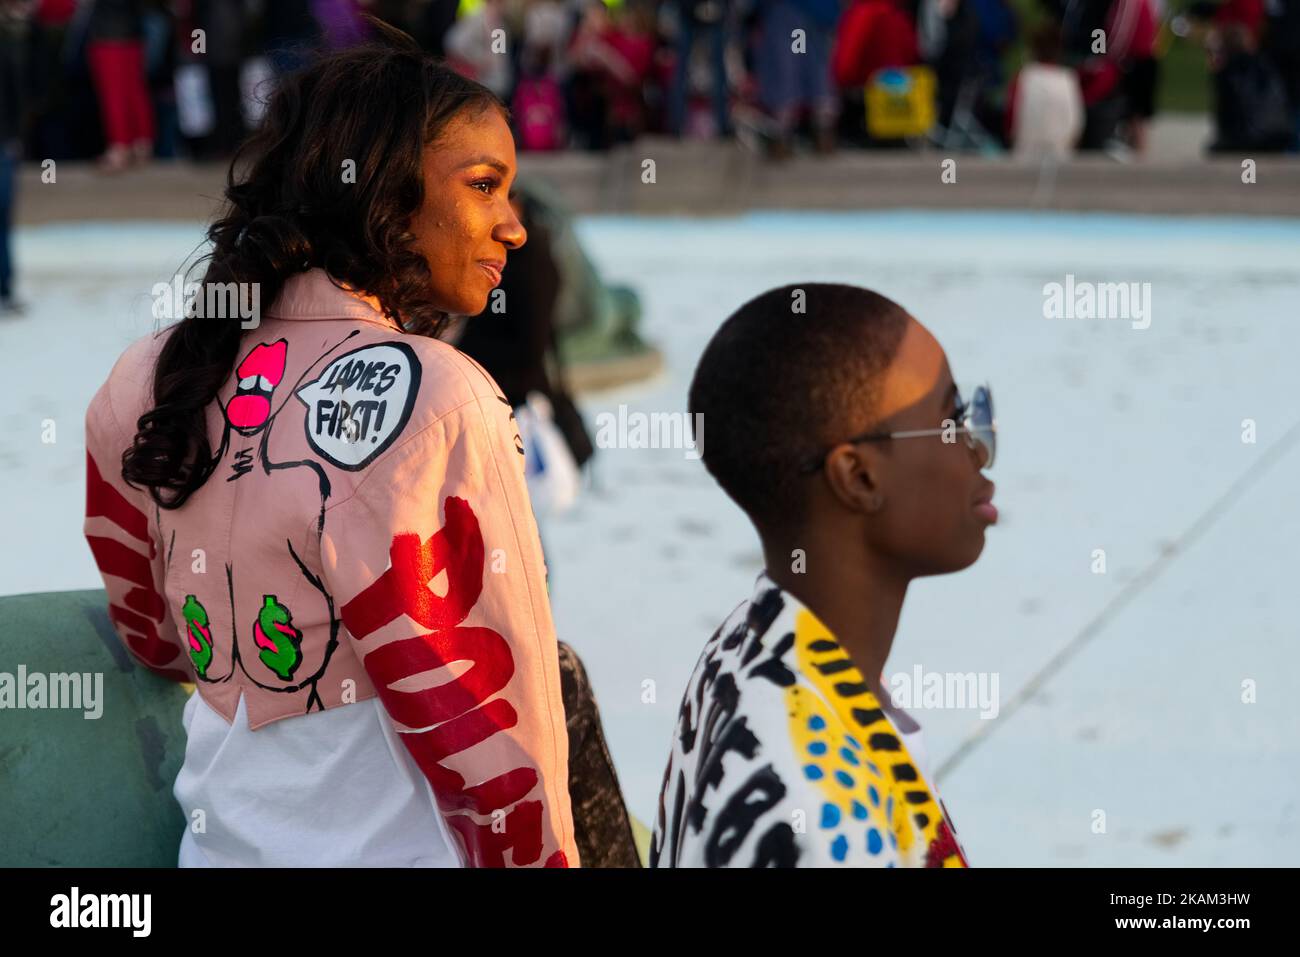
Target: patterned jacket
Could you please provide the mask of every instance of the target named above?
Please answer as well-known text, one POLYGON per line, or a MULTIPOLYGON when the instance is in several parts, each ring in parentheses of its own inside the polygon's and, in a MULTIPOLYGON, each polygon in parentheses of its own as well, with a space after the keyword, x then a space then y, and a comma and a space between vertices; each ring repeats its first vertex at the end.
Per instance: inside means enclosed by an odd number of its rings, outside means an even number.
POLYGON ((522 451, 510 408, 482 367, 441 341, 405 334, 372 300, 336 286, 322 269, 292 276, 256 328, 245 332, 235 370, 207 411, 215 471, 182 508, 166 511, 121 478, 121 458, 152 395, 153 367, 167 330, 129 346, 86 414, 87 482, 86 536, 105 582, 114 627, 137 660, 167 678, 197 683, 197 693, 230 723, 243 695, 250 731, 377 696, 423 776, 467 866, 578 866, 567 781, 568 748, 557 653, 539 539, 525 488, 522 451))
POLYGON ((945 809, 910 758, 902 739, 845 651, 816 616, 763 572, 751 600, 734 611, 706 644, 683 698, 661 792, 650 855, 651 867, 967 866, 945 809))

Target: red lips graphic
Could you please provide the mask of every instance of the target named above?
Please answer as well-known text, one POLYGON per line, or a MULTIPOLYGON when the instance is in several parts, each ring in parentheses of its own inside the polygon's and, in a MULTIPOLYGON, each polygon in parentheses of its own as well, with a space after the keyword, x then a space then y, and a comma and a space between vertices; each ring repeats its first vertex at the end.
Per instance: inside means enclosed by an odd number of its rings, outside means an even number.
POLYGON ((235 395, 227 405, 226 414, 231 426, 242 432, 252 431, 264 426, 270 414, 272 392, 283 378, 287 354, 287 340, 281 339, 271 344, 259 344, 236 367, 236 376, 240 383, 235 395), (245 380, 254 380, 245 387, 245 380))

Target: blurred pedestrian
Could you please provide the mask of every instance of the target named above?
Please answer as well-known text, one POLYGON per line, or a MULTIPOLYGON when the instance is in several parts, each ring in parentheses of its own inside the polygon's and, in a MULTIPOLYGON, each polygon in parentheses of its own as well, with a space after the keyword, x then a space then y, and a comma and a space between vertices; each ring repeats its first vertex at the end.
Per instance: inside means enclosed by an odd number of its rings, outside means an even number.
POLYGON ((1017 158, 1063 160, 1069 157, 1077 146, 1084 124, 1084 108, 1082 91, 1077 72, 1061 64, 1062 46, 1060 25, 1052 19, 1037 25, 1030 38, 1031 60, 1012 79, 1007 96, 1006 126, 1008 137, 1017 158))
POLYGON ((106 148, 100 161, 101 169, 111 172, 122 170, 133 161, 147 161, 152 155, 155 132, 154 117, 146 83, 146 79, 141 0, 93 0, 88 26, 88 60, 100 104, 106 148))
POLYGON ((1211 60, 1214 84, 1216 136, 1210 147, 1211 152, 1282 151, 1291 146, 1295 132, 1284 82, 1271 60, 1259 52, 1256 36, 1246 23, 1230 22, 1221 28, 1218 48, 1211 60))
POLYGON ((874 73, 882 69, 909 67, 918 61, 917 37, 912 19, 904 7, 905 0, 854 0, 838 25, 832 55, 832 76, 840 92, 842 105, 840 133, 852 143, 865 146, 870 142, 865 115, 865 89, 874 73))
POLYGON ((71 34, 70 26, 77 9, 76 0, 37 0, 29 32, 28 81, 30 128, 29 155, 59 159, 73 155, 71 94, 67 51, 71 34))
POLYGON ((980 22, 973 0, 921 0, 918 13, 918 46, 923 59, 934 68, 937 84, 937 116, 941 139, 959 145, 970 145, 966 132, 974 127, 974 109, 979 93, 980 22))
POLYGON ((562 149, 567 145, 567 124, 563 92, 551 66, 551 49, 544 45, 528 49, 521 59, 521 75, 516 87, 511 107, 520 149, 526 151, 552 151, 562 149))
POLYGON ((702 40, 707 44, 709 85, 715 130, 719 136, 731 136, 732 130, 729 109, 725 53, 731 30, 732 0, 675 0, 672 6, 676 14, 677 27, 673 73, 670 89, 669 112, 670 132, 681 137, 686 130, 687 112, 691 89, 691 64, 696 44, 702 40))
POLYGON ((836 125, 840 108, 837 93, 831 81, 831 53, 835 27, 839 17, 839 0, 761 0, 761 34, 758 66, 761 101, 776 122, 777 134, 770 148, 770 155, 779 160, 792 154, 794 132, 804 111, 810 113, 815 147, 820 154, 834 150, 836 125))
POLYGON ((1160 22, 1154 0, 1113 0, 1107 15, 1105 28, 1106 56, 1116 64, 1120 73, 1125 105, 1123 131, 1129 147, 1140 156, 1147 151, 1148 127, 1156 111, 1156 96, 1158 80, 1158 61, 1156 55, 1156 41, 1160 22))
POLYGON ((24 56, 33 4, 7 1, 0 5, 0 315, 19 314, 26 310, 13 296, 13 264, 11 254, 11 236, 15 187, 15 172, 21 156, 24 101, 23 94, 24 56))
POLYGON ((506 29, 506 13, 504 0, 484 0, 469 14, 458 18, 448 31, 443 41, 448 63, 461 74, 481 83, 503 100, 508 100, 513 84, 513 73, 506 29))
POLYGON ((1267 0, 1266 6, 1267 24, 1265 47, 1281 77, 1286 91, 1293 132, 1291 147, 1292 152, 1300 152, 1300 0, 1267 0))
POLYGON ((646 127, 643 88, 651 73, 656 39, 646 24, 642 10, 635 8, 623 9, 615 19, 600 0, 589 0, 568 49, 571 72, 569 84, 569 117, 579 145, 592 150, 603 150, 620 143, 634 140, 646 127))
POLYGON ((215 124, 213 129, 210 155, 224 158, 233 154, 245 137, 247 130, 244 122, 241 85, 241 70, 244 59, 244 40, 246 29, 244 18, 244 0, 195 0, 199 26, 206 32, 206 48, 200 58, 207 71, 215 124))

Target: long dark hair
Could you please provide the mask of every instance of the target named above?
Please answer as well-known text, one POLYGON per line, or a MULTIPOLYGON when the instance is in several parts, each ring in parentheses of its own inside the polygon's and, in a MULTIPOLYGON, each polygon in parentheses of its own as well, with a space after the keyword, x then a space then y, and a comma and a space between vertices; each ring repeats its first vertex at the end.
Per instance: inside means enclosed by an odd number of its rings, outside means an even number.
MULTIPOLYGON (((257 289, 260 304, 271 305, 291 275, 316 267, 375 298, 411 334, 436 335, 448 317, 433 305, 427 262, 414 248, 409 223, 424 201, 422 165, 425 146, 436 143, 450 121, 468 109, 473 117, 495 107, 508 119, 509 110, 493 92, 424 53, 408 35, 373 19, 380 41, 330 54, 279 80, 259 128, 240 146, 229 168, 223 211, 207 230, 209 249, 201 290, 213 284, 246 283, 257 289)), ((152 408, 139 418, 133 444, 122 456, 122 476, 127 483, 146 488, 161 508, 178 508, 206 481, 214 467, 205 410, 232 371, 243 334, 239 320, 204 318, 192 307, 166 338, 156 365, 152 408)))

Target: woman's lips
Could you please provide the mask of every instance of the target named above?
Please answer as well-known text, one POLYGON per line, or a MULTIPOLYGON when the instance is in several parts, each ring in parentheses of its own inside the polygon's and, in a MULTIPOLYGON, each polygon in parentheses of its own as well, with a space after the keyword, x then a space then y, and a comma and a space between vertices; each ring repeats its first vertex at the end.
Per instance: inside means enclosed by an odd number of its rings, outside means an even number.
POLYGON ((494 287, 500 284, 501 280, 501 269, 494 265, 489 263, 480 261, 479 265, 484 269, 492 280, 492 284, 494 287))
POLYGON ((991 483, 989 488, 977 498, 973 504, 974 511, 990 525, 996 524, 998 517, 998 509, 991 503, 995 488, 991 483))

